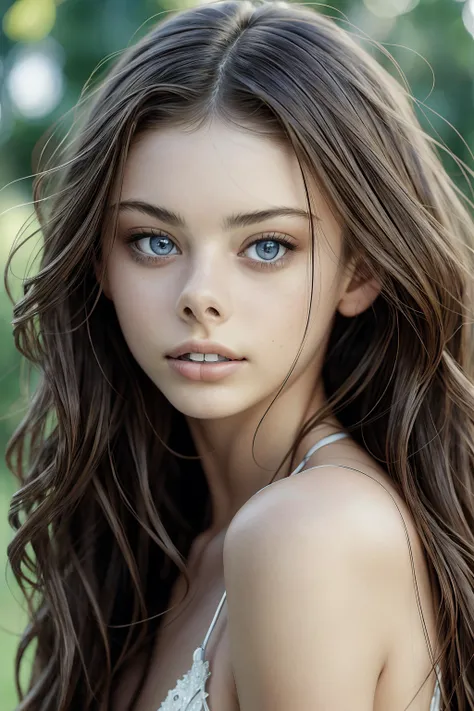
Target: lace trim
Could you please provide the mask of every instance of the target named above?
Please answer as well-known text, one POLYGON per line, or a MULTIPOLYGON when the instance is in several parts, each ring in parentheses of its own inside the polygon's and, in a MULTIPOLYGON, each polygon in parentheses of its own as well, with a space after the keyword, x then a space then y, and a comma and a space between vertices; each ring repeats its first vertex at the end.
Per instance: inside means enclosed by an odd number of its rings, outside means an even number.
POLYGON ((210 711, 206 699, 209 695, 205 690, 206 681, 211 674, 209 667, 209 663, 204 657, 204 649, 200 646, 193 652, 193 663, 191 669, 179 679, 174 689, 170 690, 165 699, 159 707, 157 711, 210 711))

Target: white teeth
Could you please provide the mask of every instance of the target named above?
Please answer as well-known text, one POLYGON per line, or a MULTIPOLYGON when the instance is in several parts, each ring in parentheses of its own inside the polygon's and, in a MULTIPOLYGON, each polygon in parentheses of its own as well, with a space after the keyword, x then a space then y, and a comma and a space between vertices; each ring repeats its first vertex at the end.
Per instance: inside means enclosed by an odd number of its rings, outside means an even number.
POLYGON ((197 361, 203 361, 206 359, 205 358, 204 354, 200 353, 191 353, 188 355, 190 359, 190 360, 197 361))
POLYGON ((229 360, 217 354, 190 353, 186 355, 191 359, 189 360, 200 362, 206 361, 207 362, 215 362, 223 360, 229 360))

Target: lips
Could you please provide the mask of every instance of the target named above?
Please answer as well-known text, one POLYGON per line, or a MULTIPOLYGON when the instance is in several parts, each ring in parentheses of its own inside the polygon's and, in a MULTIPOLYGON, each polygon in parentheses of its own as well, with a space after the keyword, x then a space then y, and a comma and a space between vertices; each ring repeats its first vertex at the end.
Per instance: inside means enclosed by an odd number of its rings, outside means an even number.
POLYGON ((233 361, 246 360, 230 349, 220 344, 208 342, 202 342, 190 341, 182 344, 168 353, 166 357, 176 359, 183 355, 191 353, 200 353, 207 354, 211 353, 223 356, 233 361))
POLYGON ((176 358, 168 357, 167 362, 170 369, 177 374, 179 378, 184 378, 190 381, 205 383, 214 383, 233 376, 245 368, 246 359, 235 360, 231 361, 211 362, 206 363, 189 361, 176 358))

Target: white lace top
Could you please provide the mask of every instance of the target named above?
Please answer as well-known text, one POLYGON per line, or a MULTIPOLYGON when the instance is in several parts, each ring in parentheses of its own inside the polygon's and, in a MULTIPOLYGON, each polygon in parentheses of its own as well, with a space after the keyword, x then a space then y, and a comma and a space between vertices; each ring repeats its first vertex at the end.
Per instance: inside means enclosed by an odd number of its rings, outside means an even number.
MULTIPOLYGON (((194 651, 191 669, 178 680, 175 687, 169 691, 165 699, 156 711, 211 711, 206 700, 209 695, 205 689, 207 680, 210 676, 209 663, 205 658, 205 650, 226 598, 226 591, 224 593, 202 644, 194 651)), ((299 473, 308 460, 316 450, 323 446, 349 435, 347 433, 341 432, 324 437, 311 448, 297 467, 289 476, 299 473)), ((433 695, 430 705, 429 711, 441 711, 440 681, 441 673, 439 666, 436 666, 437 678, 433 695)))

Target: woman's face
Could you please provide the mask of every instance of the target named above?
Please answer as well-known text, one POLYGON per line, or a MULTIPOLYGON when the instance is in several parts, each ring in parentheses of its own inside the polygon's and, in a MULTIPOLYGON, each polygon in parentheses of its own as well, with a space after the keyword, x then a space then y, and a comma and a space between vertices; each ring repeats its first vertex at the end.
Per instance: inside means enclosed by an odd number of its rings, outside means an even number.
MULTIPOLYGON (((276 394, 292 365, 302 341, 309 305, 311 278, 311 233, 306 208, 304 187, 297 160, 290 150, 262 137, 217 122, 191 134, 179 129, 157 129, 141 135, 132 146, 127 160, 121 194, 116 187, 113 202, 121 202, 118 233, 106 262, 105 294, 112 300, 126 341, 137 362, 168 400, 183 414, 200 419, 226 418, 268 401, 276 394), (188 340, 210 341, 231 350, 242 361, 232 366, 188 364, 193 380, 179 371, 181 361, 169 359, 169 353, 188 340), (286 207, 288 214, 270 213, 286 207)), ((314 186, 310 186, 315 212, 314 292, 309 333, 288 386, 304 377, 312 390, 320 372, 322 352, 344 287, 338 268, 342 233, 329 208, 314 186)))

